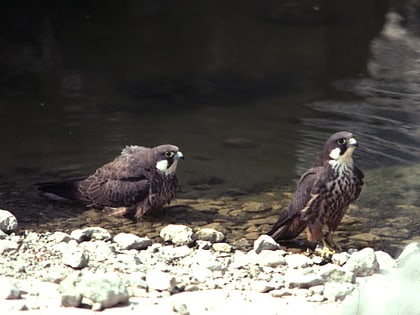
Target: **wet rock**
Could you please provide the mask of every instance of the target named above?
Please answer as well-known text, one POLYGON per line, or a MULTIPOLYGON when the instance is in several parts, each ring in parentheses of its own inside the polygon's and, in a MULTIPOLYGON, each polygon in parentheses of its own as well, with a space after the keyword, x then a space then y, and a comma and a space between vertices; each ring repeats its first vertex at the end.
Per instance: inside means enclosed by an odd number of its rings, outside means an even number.
POLYGON ((241 209, 242 211, 249 212, 260 212, 266 210, 271 209, 271 207, 269 207, 265 204, 260 202, 246 202, 242 205, 241 209))
POLYGON ((10 233, 16 230, 17 228, 18 223, 16 217, 10 212, 9 211, 0 209, 0 230, 6 233, 10 233))
POLYGON ((358 277, 364 277, 369 276, 379 271, 379 265, 376 259, 375 251, 371 248, 365 248, 360 251, 353 253, 347 262, 343 267, 344 269, 352 272, 358 277))
POLYGON ((346 252, 339 252, 341 253, 336 253, 332 255, 332 262, 337 265, 342 266, 347 262, 350 257, 350 254, 346 252))
POLYGON ((357 241, 370 242, 376 241, 380 239, 377 235, 370 233, 358 233, 360 234, 355 234, 349 237, 352 239, 357 241))
POLYGON ((221 252, 230 253, 232 250, 232 246, 230 244, 224 243, 213 243, 212 246, 213 250, 218 251, 216 252, 221 252))
POLYGON ((106 241, 111 239, 111 235, 106 229, 99 227, 88 227, 83 229, 79 229, 72 231, 71 236, 74 239, 79 243, 84 241, 95 240, 102 240, 106 241))
POLYGON ((190 245, 194 242, 193 237, 193 231, 190 227, 183 225, 173 225, 171 224, 161 229, 160 234, 160 235, 165 242, 170 242, 174 244, 179 246, 184 245, 190 245))
POLYGON ((120 249, 126 250, 133 249, 141 250, 145 249, 152 244, 152 241, 148 238, 142 238, 130 233, 120 233, 116 235, 115 235, 113 239, 114 242, 118 244, 120 249))
POLYGON ((86 298, 92 306, 92 310, 99 310, 123 303, 127 303, 129 298, 126 286, 124 284, 119 275, 115 273, 91 273, 83 276, 80 283, 77 288, 85 300, 86 298))
POLYGON ((213 243, 222 242, 225 238, 224 234, 214 229, 208 228, 205 228, 201 229, 195 233, 195 238, 196 240, 207 241, 213 243))
POLYGON ((382 251, 375 251, 376 258, 378 262, 380 271, 382 274, 387 273, 388 273, 398 266, 396 261, 387 253, 382 251))
POLYGON ((267 235, 261 235, 258 239, 254 241, 254 250, 258 255, 261 251, 266 250, 275 250, 280 249, 280 246, 274 239, 267 235))
POLYGON ((19 288, 18 288, 14 282, 14 280, 4 277, 0 277, 0 300, 5 299, 20 299, 22 293, 19 288))
POLYGON ((330 301, 341 301, 354 290, 354 285, 353 285, 349 283, 336 283, 330 282, 332 283, 327 283, 325 284, 323 293, 324 297, 328 299, 330 301))
POLYGON ((80 269, 85 268, 88 262, 88 257, 87 253, 83 250, 76 247, 70 246, 66 248, 68 249, 63 251, 62 260, 62 262, 64 265, 72 267, 74 269, 80 269))
MULTIPOLYGON (((408 244, 404 249, 403 251, 399 256, 396 261, 398 265, 399 266, 400 266, 404 265, 405 261, 411 257, 415 255, 420 254, 420 244, 416 242, 415 242, 408 244)), ((1 249, 0 251, 1 253, 1 249)))
POLYGON ((302 268, 306 267, 311 266, 313 265, 313 261, 308 257, 300 254, 293 254, 291 255, 287 255, 286 257, 286 261, 287 265, 291 268, 302 268))
POLYGON ((146 276, 146 282, 150 290, 164 291, 173 292, 173 289, 174 291, 176 285, 176 281, 174 277, 168 273, 160 271, 150 271, 146 276))
POLYGON ((19 244, 16 242, 11 240, 5 239, 1 240, 0 241, 0 255, 2 255, 8 252, 17 251, 19 247, 19 244))

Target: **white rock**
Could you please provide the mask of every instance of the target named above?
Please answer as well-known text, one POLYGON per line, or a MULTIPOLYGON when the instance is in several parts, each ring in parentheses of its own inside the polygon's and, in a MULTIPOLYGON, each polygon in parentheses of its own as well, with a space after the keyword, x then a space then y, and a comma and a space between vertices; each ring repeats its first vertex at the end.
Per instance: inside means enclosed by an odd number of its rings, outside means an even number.
POLYGON ((301 254, 294 254, 290 255, 285 256, 287 265, 291 268, 303 268, 314 265, 313 264, 313 260, 308 257, 301 254))
POLYGON ((347 262, 343 267, 346 270, 350 271, 354 273, 356 277, 362 277, 369 276, 379 271, 379 265, 376 259, 375 251, 371 248, 365 248, 360 251, 353 253, 347 262))
POLYGON ((325 282, 336 282, 341 283, 345 282, 354 283, 355 281, 355 276, 353 272, 348 270, 346 270, 334 264, 327 264, 325 265, 320 267, 318 274, 323 280, 325 282))
POLYGON ((16 217, 10 212, 6 210, 1 210, 0 208, 0 230, 6 233, 9 233, 16 230, 17 228, 18 223, 16 217))
POLYGON ((274 251, 264 250, 259 254, 255 256, 254 257, 255 263, 259 264, 261 266, 273 267, 274 268, 278 266, 281 266, 286 264, 286 258, 284 257, 285 253, 284 251, 278 250, 274 251))
POLYGON ((120 249, 126 250, 133 249, 141 250, 145 249, 152 244, 152 241, 148 238, 146 237, 142 238, 136 235, 129 233, 120 233, 116 235, 115 235, 113 239, 113 241, 117 243, 119 245, 120 249))
POLYGON ((323 293, 324 297, 328 299, 330 301, 340 301, 342 300, 354 290, 354 285, 353 285, 349 283, 338 283, 330 282, 332 283, 327 283, 325 284, 323 293))
POLYGON ((87 253, 83 250, 82 249, 69 247, 68 250, 64 251, 62 256, 62 260, 63 264, 71 267, 75 269, 80 269, 85 268, 88 262, 88 257, 87 253))
POLYGON ((108 261, 112 258, 115 257, 115 252, 116 250, 114 244, 110 245, 110 244, 104 241, 92 241, 90 242, 83 242, 78 245, 78 247, 86 251, 86 257, 97 262, 103 262, 108 261))
POLYGON ((21 291, 20 290, 16 285, 13 280, 5 277, 0 277, 0 300, 7 299, 20 299, 21 295, 21 291))
POLYGON ((288 270, 284 276, 285 280, 286 287, 291 288, 307 288, 323 284, 323 282, 322 278, 318 275, 314 273, 302 274, 300 270, 294 269, 288 269, 288 270))
POLYGON ((186 245, 182 245, 184 246, 176 246, 178 247, 170 246, 163 246, 160 250, 160 256, 166 259, 170 260, 185 257, 191 254, 193 250, 186 245))
POLYGON ((254 250, 258 255, 261 251, 266 250, 275 250, 280 249, 280 245, 271 237, 267 235, 261 235, 258 239, 254 241, 254 250))
POLYGON ((382 273, 388 273, 392 271, 393 269, 397 267, 397 263, 388 253, 381 251, 375 251, 376 258, 378 262, 381 274, 382 273))
POLYGON ((88 228, 79 229, 72 231, 71 236, 74 239, 78 242, 80 242, 92 240, 109 240, 111 239, 111 235, 106 229, 99 227, 86 227, 88 228))
POLYGON ((197 240, 208 241, 212 243, 221 242, 225 239, 225 238, 224 234, 214 229, 208 228, 204 228, 202 229, 201 229, 195 233, 195 239, 197 240))
POLYGON ((350 257, 350 254, 346 252, 339 252, 341 253, 336 253, 332 255, 332 262, 337 265, 342 266, 347 262, 350 257))
POLYGON ((5 253, 12 251, 17 251, 19 247, 19 244, 16 242, 11 240, 3 239, 4 240, 0 240, 0 255, 2 255, 5 253))
POLYGON ((167 241, 172 242, 173 244, 181 246, 182 245, 189 245, 193 243, 193 231, 190 227, 183 225, 174 225, 172 224, 165 227, 160 231, 160 235, 166 243, 167 241))
POLYGON ((212 244, 212 243, 208 241, 198 240, 197 239, 196 243, 198 247, 198 249, 205 250, 207 250, 211 248, 212 244))
POLYGON ((402 266, 405 262, 408 259, 412 256, 416 255, 420 253, 420 244, 416 242, 412 242, 414 243, 411 243, 406 246, 403 251, 396 260, 399 266, 402 266))
POLYGON ((230 253, 232 250, 232 246, 226 243, 214 243, 213 242, 212 247, 215 251, 222 252, 230 253))
POLYGON ((59 243, 63 242, 67 243, 72 239, 70 235, 66 233, 58 231, 58 232, 53 233, 50 237, 49 235, 49 240, 55 243, 59 243))
POLYGON ((150 271, 146 276, 146 282, 150 290, 167 291, 172 292, 174 289, 176 285, 176 281, 174 277, 168 273, 155 270, 154 271, 150 271))
POLYGON ((126 287, 118 274, 113 272, 104 274, 106 273, 87 274, 83 276, 80 283, 77 288, 83 297, 89 299, 92 305, 92 310, 101 310, 122 303, 127 303, 129 298, 128 292, 126 287))

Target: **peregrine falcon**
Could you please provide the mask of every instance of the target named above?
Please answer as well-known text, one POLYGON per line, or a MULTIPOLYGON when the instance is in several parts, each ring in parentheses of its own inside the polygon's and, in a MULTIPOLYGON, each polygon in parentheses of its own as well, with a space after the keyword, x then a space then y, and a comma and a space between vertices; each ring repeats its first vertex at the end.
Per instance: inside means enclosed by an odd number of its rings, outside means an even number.
POLYGON ((83 179, 44 183, 39 184, 38 189, 41 195, 51 199, 68 199, 82 202, 98 208, 110 208, 114 210, 113 214, 123 215, 128 214, 134 214, 137 219, 147 213, 163 206, 171 201, 179 187, 177 178, 175 174, 179 159, 184 159, 183 154, 176 145, 161 145, 151 148, 140 146, 128 146, 123 149, 120 155, 110 162, 97 169, 94 174, 83 179))
POLYGON ((267 234, 277 241, 294 239, 306 228, 307 239, 312 242, 322 243, 324 253, 333 252, 329 247, 341 250, 340 246, 333 241, 333 235, 342 219, 350 203, 357 199, 362 189, 364 175, 354 164, 352 157, 353 152, 359 144, 351 132, 342 131, 332 135, 325 143, 322 152, 311 168, 306 171, 298 181, 296 191, 288 208, 280 217, 267 234), (326 224, 328 228, 327 236, 324 240, 322 228, 326 224))

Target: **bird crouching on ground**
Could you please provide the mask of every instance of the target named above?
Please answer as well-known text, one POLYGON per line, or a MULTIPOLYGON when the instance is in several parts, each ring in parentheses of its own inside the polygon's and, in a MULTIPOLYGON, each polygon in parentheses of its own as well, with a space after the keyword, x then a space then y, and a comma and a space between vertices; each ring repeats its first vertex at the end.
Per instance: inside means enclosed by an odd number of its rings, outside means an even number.
POLYGON ((352 155, 358 143, 351 132, 342 131, 332 135, 325 143, 321 154, 311 167, 302 175, 297 184, 297 188, 287 210, 280 217, 267 234, 277 241, 290 240, 296 237, 306 228, 307 239, 311 242, 322 243, 321 256, 327 256, 334 252, 332 249, 342 250, 333 240, 333 235, 347 210, 350 203, 357 199, 362 189, 364 175, 354 164, 352 155), (323 231, 324 224, 329 228, 325 239, 323 231))
POLYGON ((173 145, 160 145, 152 148, 140 146, 128 146, 123 149, 120 155, 110 162, 97 169, 95 173, 83 179, 43 183, 38 184, 38 190, 42 196, 52 199, 67 199, 77 201, 99 208, 112 210, 111 215, 130 215, 134 214, 137 219, 149 212, 162 207, 173 199, 179 188, 176 172, 178 161, 184 157, 178 147, 173 145))

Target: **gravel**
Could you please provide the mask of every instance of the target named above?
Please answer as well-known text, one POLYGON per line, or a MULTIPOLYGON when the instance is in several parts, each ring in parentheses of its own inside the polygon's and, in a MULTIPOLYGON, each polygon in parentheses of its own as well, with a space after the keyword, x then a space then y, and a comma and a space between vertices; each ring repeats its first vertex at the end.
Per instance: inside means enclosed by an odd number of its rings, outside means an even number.
MULTIPOLYGON (((367 248, 351 253, 337 253, 328 261, 309 253, 295 254, 282 249, 269 237, 265 235, 256 240, 253 249, 248 251, 238 250, 231 244, 224 242, 224 234, 214 229, 204 229, 194 234, 190 227, 182 225, 168 225, 161 230, 162 243, 154 243, 148 238, 138 235, 123 233, 113 236, 104 228, 92 227, 76 230, 69 234, 60 232, 50 233, 25 232, 18 235, 12 233, 0 239, 0 308, 6 312, 33 311, 58 312, 65 307, 81 314, 89 309, 93 311, 102 310, 110 311, 118 305, 118 314, 135 310, 145 313, 174 314, 200 314, 208 311, 214 314, 237 313, 252 314, 254 303, 262 303, 269 314, 276 314, 280 308, 284 312, 298 312, 313 308, 314 314, 333 312, 337 314, 351 314, 357 301, 364 301, 360 294, 370 294, 372 285, 393 285, 403 278, 412 292, 420 292, 418 267, 420 260, 419 245, 415 243, 409 245, 396 260, 384 252, 367 248), (417 272, 402 271, 409 262, 411 268, 417 268, 417 272)), ((404 311, 407 304, 417 310, 418 299, 408 296, 402 301, 395 301, 404 311)), ((360 306, 372 311, 372 304, 364 304, 360 306)), ((385 296, 376 303, 385 301, 385 296)))

